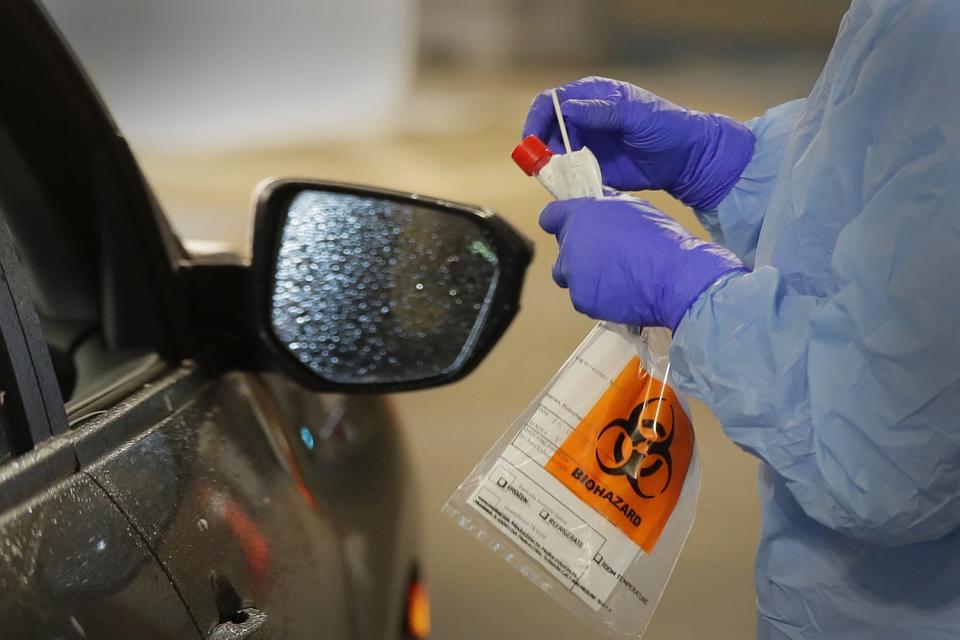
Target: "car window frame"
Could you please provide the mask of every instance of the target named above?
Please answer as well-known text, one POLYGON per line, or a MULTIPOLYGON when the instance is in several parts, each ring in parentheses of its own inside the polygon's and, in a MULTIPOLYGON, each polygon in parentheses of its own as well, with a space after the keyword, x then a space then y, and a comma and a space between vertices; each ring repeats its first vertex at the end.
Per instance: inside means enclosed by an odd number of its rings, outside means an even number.
POLYGON ((3 344, 0 350, 0 378, 3 382, 4 399, 0 408, 4 415, 8 434, 13 445, 11 458, 26 452, 38 444, 68 429, 65 408, 54 372, 52 361, 41 331, 39 319, 29 298, 29 291, 20 266, 13 237, 4 221, 0 220, 0 340, 3 344))

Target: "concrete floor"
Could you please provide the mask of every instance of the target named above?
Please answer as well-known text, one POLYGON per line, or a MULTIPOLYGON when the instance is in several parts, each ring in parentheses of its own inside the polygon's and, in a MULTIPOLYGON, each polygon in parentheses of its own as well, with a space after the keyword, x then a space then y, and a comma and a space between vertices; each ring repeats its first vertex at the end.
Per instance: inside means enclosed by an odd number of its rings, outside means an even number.
MULTIPOLYGON (((398 133, 387 140, 367 140, 213 157, 164 157, 141 153, 146 172, 179 230, 188 237, 223 241, 242 248, 248 242, 249 198, 256 183, 266 176, 295 175, 371 184, 486 205, 498 211, 536 243, 537 255, 528 275, 521 314, 497 348, 472 376, 457 384, 436 390, 399 395, 395 399, 418 470, 424 508, 426 571, 433 594, 434 637, 467 640, 498 638, 586 639, 597 635, 555 604, 519 574, 494 557, 440 513, 441 505, 482 455, 562 363, 594 323, 574 312, 566 295, 549 278, 556 244, 536 227, 537 214, 548 199, 539 185, 523 176, 508 158, 530 99, 537 90, 579 76, 583 70, 547 69, 511 75, 463 77, 451 72, 426 73, 399 119, 398 133)), ((693 410, 704 474, 698 519, 646 638, 664 640, 710 637, 717 640, 750 638, 754 632, 752 561, 759 527, 755 483, 756 463, 726 440, 709 411, 695 402, 693 410)), ((819 60, 781 60, 729 63, 691 63, 657 70, 589 70, 630 80, 688 106, 746 118, 780 102, 805 95, 816 76, 819 60)), ((650 199, 701 232, 690 213, 658 193, 650 199)))

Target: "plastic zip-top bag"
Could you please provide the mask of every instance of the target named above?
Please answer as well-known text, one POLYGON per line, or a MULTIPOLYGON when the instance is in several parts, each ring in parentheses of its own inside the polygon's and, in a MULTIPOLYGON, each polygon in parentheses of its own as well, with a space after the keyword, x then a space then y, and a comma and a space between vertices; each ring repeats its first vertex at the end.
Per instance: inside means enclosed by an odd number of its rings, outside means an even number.
POLYGON ((596 326, 539 395, 515 421, 456 490, 443 508, 454 520, 564 606, 609 635, 641 636, 653 615, 694 520, 700 482, 695 440, 686 402, 669 384, 669 330, 637 329, 603 322, 596 326))
MULTIPOLYGON (((694 519, 701 480, 687 403, 669 385, 670 332, 665 329, 638 329, 603 322, 597 325, 538 396, 516 420, 448 500, 443 511, 571 611, 609 635, 642 636, 669 580, 694 519)), ((514 150, 512 158, 528 175, 535 176, 556 198, 603 197, 601 170, 589 148, 572 151, 555 90, 553 102, 566 153, 555 156, 539 138, 528 136, 514 150)))

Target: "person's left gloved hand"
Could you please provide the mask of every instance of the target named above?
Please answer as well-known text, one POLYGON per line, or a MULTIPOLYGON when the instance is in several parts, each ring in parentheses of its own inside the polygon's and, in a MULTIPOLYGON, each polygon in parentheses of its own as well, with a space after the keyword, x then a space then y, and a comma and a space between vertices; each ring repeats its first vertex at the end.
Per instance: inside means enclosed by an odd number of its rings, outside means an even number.
POLYGON ((736 256, 722 246, 700 240, 649 202, 627 196, 620 195, 615 197, 572 199, 552 202, 545 207, 540 216, 541 228, 557 236, 559 255, 553 269, 554 280, 562 287, 568 288, 574 307, 592 318, 639 326, 659 326, 676 329, 687 310, 702 293, 721 277, 728 273, 747 270, 736 256))
MULTIPOLYGON (((755 140, 751 130, 733 119, 717 114, 707 114, 683 108, 639 87, 620 81, 598 77, 589 77, 555 88, 573 149, 588 146, 598 160, 605 185, 622 190, 634 191, 650 189, 664 190, 695 210, 712 210, 723 200, 740 177, 753 155, 755 140)), ((522 137, 535 135, 542 139, 554 153, 562 153, 564 149, 551 93, 548 89, 533 100, 524 125, 522 137)))

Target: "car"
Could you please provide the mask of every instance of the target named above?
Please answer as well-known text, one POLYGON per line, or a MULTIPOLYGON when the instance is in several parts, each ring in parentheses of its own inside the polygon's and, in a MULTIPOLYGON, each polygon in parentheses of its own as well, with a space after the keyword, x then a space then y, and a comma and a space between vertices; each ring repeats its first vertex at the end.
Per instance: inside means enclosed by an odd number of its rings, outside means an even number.
POLYGON ((160 211, 123 138, 47 16, 32 0, 0 0, 0 74, 6 82, 0 109, 0 627, 4 638, 184 639, 423 638, 429 627, 412 469, 396 421, 381 394, 446 384, 467 375, 493 347, 516 314, 532 245, 490 210, 395 191, 302 179, 274 180, 258 188, 252 257, 187 253, 160 211))

